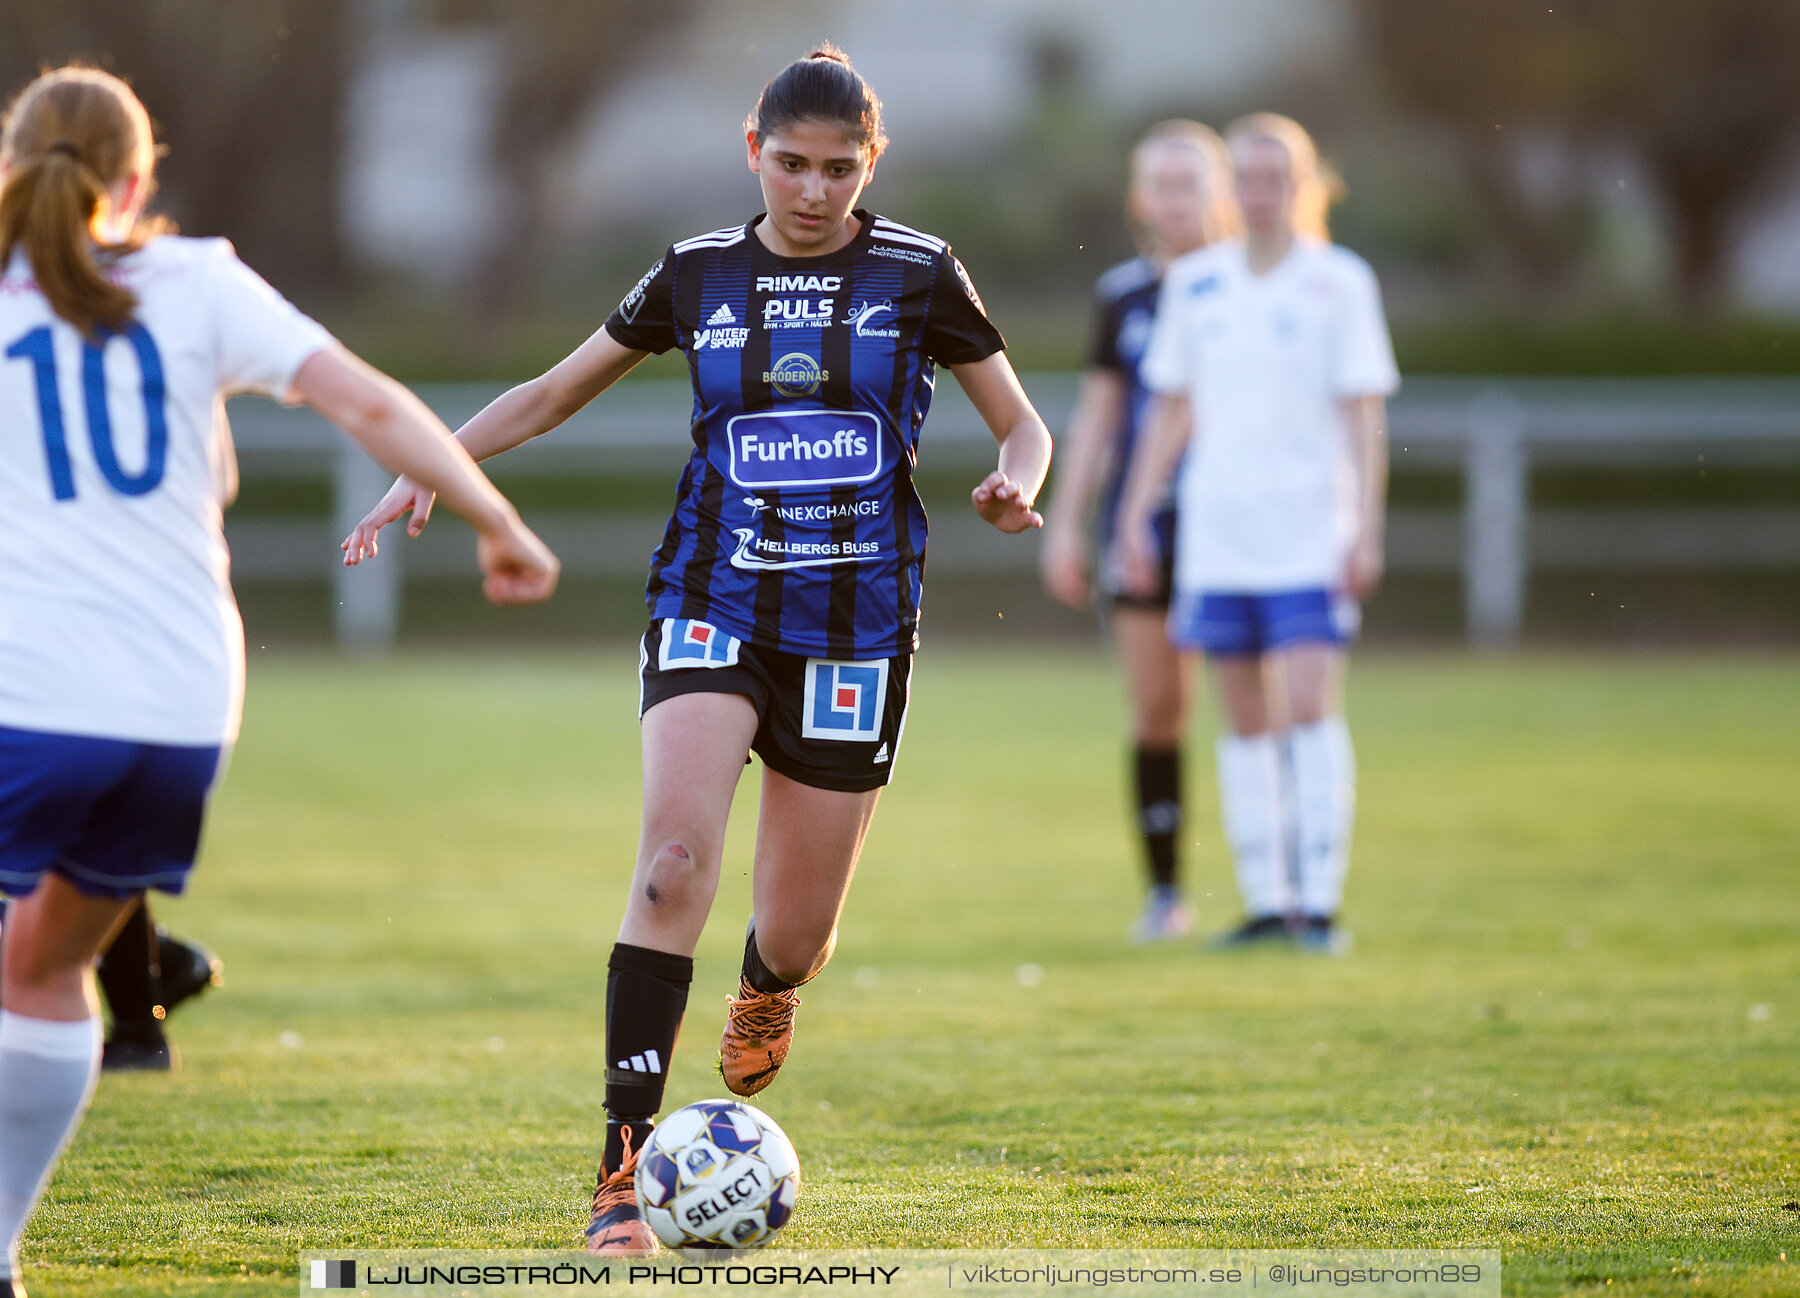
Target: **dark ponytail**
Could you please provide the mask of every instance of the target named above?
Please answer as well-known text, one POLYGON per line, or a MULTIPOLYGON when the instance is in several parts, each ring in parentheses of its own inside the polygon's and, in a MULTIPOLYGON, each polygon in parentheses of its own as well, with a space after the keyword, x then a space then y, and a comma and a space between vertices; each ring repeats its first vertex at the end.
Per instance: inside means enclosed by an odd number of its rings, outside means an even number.
POLYGON ((801 59, 792 62, 766 84, 746 122, 746 130, 755 134, 758 148, 766 137, 804 119, 842 125, 872 158, 879 156, 888 142, 882 128, 880 102, 864 78, 857 73, 842 50, 826 42, 801 59))
MULTIPOLYGON (((96 69, 71 66, 41 75, 21 92, 6 114, 0 147, 8 171, 0 188, 0 271, 9 264, 15 249, 23 247, 39 290, 57 314, 91 336, 97 328, 122 329, 136 311, 136 296, 109 278, 96 254, 92 225, 113 183, 132 173, 149 185, 155 156, 148 116, 133 92, 119 79, 96 69)), ((105 250, 108 255, 134 250, 164 226, 143 222, 105 250)))

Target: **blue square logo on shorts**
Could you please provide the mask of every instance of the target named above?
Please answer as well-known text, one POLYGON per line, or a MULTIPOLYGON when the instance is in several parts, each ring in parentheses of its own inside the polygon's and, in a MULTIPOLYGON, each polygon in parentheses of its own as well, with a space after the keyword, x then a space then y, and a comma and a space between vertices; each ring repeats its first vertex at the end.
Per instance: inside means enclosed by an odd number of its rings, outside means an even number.
POLYGON ((699 667, 711 668, 737 665, 742 642, 709 623, 690 619, 663 619, 658 657, 659 670, 699 667))
POLYGON ((802 738, 865 742, 879 739, 887 692, 889 661, 855 662, 807 659, 802 722, 802 738))

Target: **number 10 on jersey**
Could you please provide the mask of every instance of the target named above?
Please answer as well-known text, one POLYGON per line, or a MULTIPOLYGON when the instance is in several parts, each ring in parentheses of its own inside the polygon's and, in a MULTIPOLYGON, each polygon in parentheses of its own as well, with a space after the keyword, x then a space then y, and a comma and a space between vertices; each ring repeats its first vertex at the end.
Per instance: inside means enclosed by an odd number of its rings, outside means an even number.
MULTIPOLYGON (((149 332, 135 321, 122 332, 100 328, 97 339, 84 340, 82 352, 83 393, 89 436, 98 467, 111 488, 130 497, 149 493, 164 479, 168 442, 165 381, 160 354, 149 332), (131 343, 139 362, 147 432, 145 462, 139 473, 130 474, 118 463, 107 402, 104 360, 106 345, 117 336, 131 343)), ((56 501, 74 500, 76 490, 57 378, 53 333, 49 327, 38 327, 23 335, 5 350, 6 358, 30 361, 33 367, 44 443, 52 491, 56 501)))

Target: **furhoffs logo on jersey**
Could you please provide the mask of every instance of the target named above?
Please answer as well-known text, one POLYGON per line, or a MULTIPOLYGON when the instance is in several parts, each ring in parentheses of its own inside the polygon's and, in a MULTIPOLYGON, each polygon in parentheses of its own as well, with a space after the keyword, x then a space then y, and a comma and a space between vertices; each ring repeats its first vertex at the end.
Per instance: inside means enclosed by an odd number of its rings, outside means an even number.
POLYGON ((879 418, 872 413, 851 411, 767 411, 735 416, 727 422, 731 478, 738 485, 752 491, 770 488, 839 486, 871 482, 882 473, 883 463, 879 418))
POLYGON ((806 666, 802 732, 803 738, 863 742, 879 740, 887 692, 889 664, 886 660, 855 662, 809 659, 806 666))
POLYGON ((689 619, 671 618, 662 621, 657 667, 662 670, 702 667, 713 668, 737 665, 741 641, 707 622, 689 619))
POLYGON ((806 396, 817 392, 822 382, 829 380, 829 371, 823 370, 816 359, 805 353, 795 352, 781 356, 769 371, 764 372, 763 381, 772 385, 779 394, 787 396, 806 396))

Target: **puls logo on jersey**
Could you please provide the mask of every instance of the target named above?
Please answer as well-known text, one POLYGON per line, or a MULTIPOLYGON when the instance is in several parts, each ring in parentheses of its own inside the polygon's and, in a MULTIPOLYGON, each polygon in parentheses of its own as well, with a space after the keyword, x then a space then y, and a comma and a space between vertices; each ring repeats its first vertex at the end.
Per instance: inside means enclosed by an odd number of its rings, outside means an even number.
POLYGON ((836 292, 842 287, 842 278, 838 276, 795 275, 759 276, 755 282, 756 291, 774 293, 836 292))
POLYGON ((763 305, 763 324, 766 329, 799 328, 824 328, 834 323, 834 301, 829 299, 770 298, 763 305))
POLYGON ((735 416, 727 422, 731 481, 750 492, 787 487, 824 487, 868 483, 882 474, 883 461, 879 419, 873 413, 849 411, 765 411, 735 416))
POLYGON ((890 299, 879 302, 864 303, 854 306, 848 321, 854 326, 857 337, 878 337, 891 338, 898 337, 900 333, 898 328, 875 328, 870 324, 876 317, 885 314, 894 315, 894 307, 890 299))
POLYGON ((885 660, 860 663, 809 658, 806 665, 802 726, 802 738, 872 743, 879 739, 887 692, 889 663, 885 660))
POLYGON ((626 323, 632 322, 645 301, 648 287, 663 267, 665 259, 659 259, 627 294, 618 307, 619 314, 626 323))
POLYGON ((713 668, 737 665, 741 641, 709 623, 690 619, 671 618, 662 620, 658 658, 658 668, 665 671, 686 668, 713 668))

